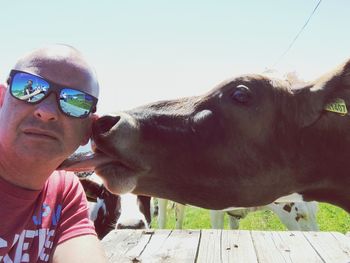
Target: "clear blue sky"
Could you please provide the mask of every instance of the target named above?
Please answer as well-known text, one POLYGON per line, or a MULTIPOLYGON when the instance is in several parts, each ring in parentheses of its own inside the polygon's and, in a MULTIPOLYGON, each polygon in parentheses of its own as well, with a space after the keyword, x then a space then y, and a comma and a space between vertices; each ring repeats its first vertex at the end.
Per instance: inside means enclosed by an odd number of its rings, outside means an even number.
MULTIPOLYGON (((70 0, 52 1, 34 0, 32 1, 5 1, 1 4, 0 27, 1 36, 0 77, 2 82, 19 56, 39 46, 54 43, 64 43, 72 45, 82 51, 97 71, 102 89, 98 112, 100 114, 129 108, 155 100, 167 99, 204 93, 218 83, 227 78, 241 73, 260 72, 273 65, 285 50, 303 25, 319 0, 274 1, 270 0, 240 1, 229 0, 215 1, 167 0, 149 1, 77 1, 70 0)), ((315 14, 290 51, 274 68, 280 72, 296 71, 303 79, 308 80, 317 77, 350 57, 350 0, 323 0, 315 14)))

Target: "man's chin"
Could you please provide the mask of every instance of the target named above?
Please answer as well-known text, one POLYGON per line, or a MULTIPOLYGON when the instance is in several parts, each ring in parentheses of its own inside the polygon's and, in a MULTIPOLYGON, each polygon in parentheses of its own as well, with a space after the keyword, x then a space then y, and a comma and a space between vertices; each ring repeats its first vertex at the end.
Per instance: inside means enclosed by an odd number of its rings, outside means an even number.
POLYGON ((50 163, 55 160, 58 162, 63 159, 65 155, 63 150, 60 145, 55 146, 48 144, 43 143, 39 145, 26 144, 21 146, 16 149, 15 149, 17 156, 18 156, 23 160, 28 160, 33 162, 33 165, 45 165, 45 163, 50 163))
MULTIPOLYGON (((45 147, 41 146, 33 150, 32 149, 28 150, 28 149, 19 150, 21 158, 23 157, 26 158, 38 159, 44 161, 44 160, 49 161, 54 160, 52 159, 57 159, 61 156, 63 156, 63 152, 49 147, 45 147)), ((42 165, 43 163, 41 162, 40 164, 42 165)))

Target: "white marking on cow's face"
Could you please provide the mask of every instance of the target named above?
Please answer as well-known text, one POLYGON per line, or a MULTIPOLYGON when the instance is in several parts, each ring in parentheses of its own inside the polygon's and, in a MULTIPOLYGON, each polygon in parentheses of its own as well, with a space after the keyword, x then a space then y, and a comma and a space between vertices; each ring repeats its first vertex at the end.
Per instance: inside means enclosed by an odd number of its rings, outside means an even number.
POLYGON ((213 114, 211 110, 206 109, 204 110, 203 110, 195 114, 193 118, 193 121, 196 123, 200 122, 208 117, 213 114))
MULTIPOLYGON (((104 189, 101 195, 96 198, 96 202, 88 202, 89 210, 89 216, 90 220, 94 222, 95 226, 98 225, 101 232, 97 232, 100 234, 106 229, 100 229, 103 228, 103 224, 107 224, 106 228, 108 227, 111 221, 115 220, 117 221, 116 225, 118 228, 118 224, 123 226, 119 228, 129 228, 133 229, 140 228, 148 228, 148 224, 145 215, 141 211, 139 205, 138 197, 136 195, 132 194, 119 195, 119 198, 111 194, 107 194, 104 189), (118 198, 120 202, 114 202, 114 198, 118 198)), ((88 179, 99 184, 102 182, 101 178, 95 174, 94 174, 88 179)))
POLYGON ((93 203, 89 202, 89 214, 90 220, 94 222, 97 218, 98 212, 100 209, 103 209, 103 214, 106 215, 106 208, 105 201, 102 199, 98 197, 96 203, 93 203))
POLYGON ((128 226, 132 228, 132 226, 136 226, 140 224, 140 221, 144 223, 145 228, 148 228, 148 224, 144 215, 140 210, 138 205, 137 196, 129 193, 127 194, 120 195, 121 208, 120 209, 120 216, 117 222, 116 226, 118 227, 118 225, 128 226))

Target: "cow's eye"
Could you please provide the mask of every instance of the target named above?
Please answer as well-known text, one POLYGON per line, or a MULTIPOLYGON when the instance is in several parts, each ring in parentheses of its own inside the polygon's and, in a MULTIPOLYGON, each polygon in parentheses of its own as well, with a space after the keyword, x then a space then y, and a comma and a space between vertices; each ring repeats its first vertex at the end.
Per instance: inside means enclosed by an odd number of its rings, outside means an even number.
POLYGON ((235 90, 234 90, 232 94, 232 98, 237 102, 245 104, 246 103, 250 101, 251 97, 251 93, 249 89, 249 88, 244 85, 238 85, 235 90))

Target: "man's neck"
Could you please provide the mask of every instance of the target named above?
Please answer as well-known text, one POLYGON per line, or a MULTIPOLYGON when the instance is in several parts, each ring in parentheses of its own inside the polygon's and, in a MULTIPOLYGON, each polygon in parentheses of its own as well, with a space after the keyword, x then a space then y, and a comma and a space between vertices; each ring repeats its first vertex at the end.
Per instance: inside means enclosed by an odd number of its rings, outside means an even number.
POLYGON ((35 190, 41 190, 43 187, 46 181, 58 165, 53 161, 43 164, 43 160, 35 162, 31 161, 30 162, 23 159, 17 159, 21 162, 17 163, 10 162, 3 158, 0 158, 0 177, 8 182, 12 184, 26 189, 35 190))

